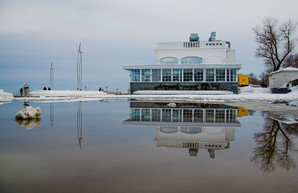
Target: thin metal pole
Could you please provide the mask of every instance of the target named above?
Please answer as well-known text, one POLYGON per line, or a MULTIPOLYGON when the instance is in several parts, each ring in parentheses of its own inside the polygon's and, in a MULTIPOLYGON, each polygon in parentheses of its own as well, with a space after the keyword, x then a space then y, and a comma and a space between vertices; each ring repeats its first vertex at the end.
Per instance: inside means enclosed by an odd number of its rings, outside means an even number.
POLYGON ((82 54, 81 47, 81 43, 80 41, 79 47, 77 61, 77 83, 78 85, 77 90, 82 90, 82 54))
POLYGON ((53 62, 51 62, 50 75, 50 87, 52 91, 54 88, 53 89, 54 85, 54 75, 53 66, 53 62))

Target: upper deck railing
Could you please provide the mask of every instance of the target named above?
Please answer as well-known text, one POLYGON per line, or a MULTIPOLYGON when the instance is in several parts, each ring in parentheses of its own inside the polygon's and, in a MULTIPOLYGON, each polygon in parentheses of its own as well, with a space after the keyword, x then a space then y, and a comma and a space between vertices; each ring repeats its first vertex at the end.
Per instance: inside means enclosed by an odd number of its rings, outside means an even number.
POLYGON ((197 48, 230 48, 230 46, 229 42, 223 41, 203 41, 197 42, 199 41, 195 41, 193 42, 161 42, 157 43, 157 49, 180 49, 197 48))

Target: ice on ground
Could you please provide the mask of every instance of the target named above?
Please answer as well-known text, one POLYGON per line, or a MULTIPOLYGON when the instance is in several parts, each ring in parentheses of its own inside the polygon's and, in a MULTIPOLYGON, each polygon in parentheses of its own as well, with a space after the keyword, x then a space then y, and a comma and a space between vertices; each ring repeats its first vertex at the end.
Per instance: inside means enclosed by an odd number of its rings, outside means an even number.
POLYGON ((38 107, 34 109, 34 108, 30 106, 28 107, 27 107, 16 113, 15 116, 16 119, 25 119, 23 120, 29 119, 33 119, 38 118, 41 114, 41 112, 40 107, 38 107))
POLYGON ((12 93, 4 92, 4 91, 0 89, 0 102, 9 102, 13 100, 13 98, 14 98, 12 93))
POLYGON ((167 106, 172 107, 176 107, 176 104, 174 103, 170 103, 168 104, 167 105, 167 106))
POLYGON ((279 115, 281 116, 270 117, 273 119, 285 124, 291 125, 292 124, 297 124, 298 122, 298 118, 288 115, 279 115))
POLYGON ((85 91, 67 90, 36 90, 38 91, 34 91, 30 92, 30 96, 33 97, 98 97, 103 95, 107 95, 108 94, 102 91, 85 91))
POLYGON ((119 95, 107 94, 101 91, 78 91, 64 90, 54 91, 56 90, 48 91, 34 91, 30 93, 31 97, 27 97, 14 98, 17 100, 47 101, 65 101, 69 102, 76 101, 86 101, 110 99, 127 99, 146 100, 150 100, 177 101, 202 102, 214 102, 218 103, 233 102, 254 102, 277 103, 287 103, 293 106, 298 106, 295 101, 298 101, 298 86, 291 87, 292 92, 285 94, 272 94, 268 88, 255 87, 251 86, 245 87, 239 87, 239 94, 224 94, 220 95, 208 94, 194 94, 193 92, 184 94, 169 94, 164 95, 163 93, 156 94, 132 95, 119 95))

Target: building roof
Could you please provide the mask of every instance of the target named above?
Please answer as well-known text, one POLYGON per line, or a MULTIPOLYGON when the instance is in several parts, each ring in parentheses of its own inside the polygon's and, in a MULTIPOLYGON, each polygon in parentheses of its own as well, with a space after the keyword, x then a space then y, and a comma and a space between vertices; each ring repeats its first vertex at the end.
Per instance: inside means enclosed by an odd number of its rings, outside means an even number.
POLYGON ((282 72, 298 72, 298 68, 290 67, 286 67, 288 68, 281 69, 277 71, 272 72, 271 74, 274 74, 282 72))

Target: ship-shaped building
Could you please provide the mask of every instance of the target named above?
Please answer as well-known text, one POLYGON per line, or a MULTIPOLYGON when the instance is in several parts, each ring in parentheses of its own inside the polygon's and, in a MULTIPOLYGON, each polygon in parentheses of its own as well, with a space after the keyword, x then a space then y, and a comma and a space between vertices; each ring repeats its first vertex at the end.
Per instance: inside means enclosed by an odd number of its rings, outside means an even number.
POLYGON ((216 40, 216 33, 212 32, 208 41, 200 41, 199 37, 197 33, 191 34, 188 42, 163 42, 157 43, 157 47, 155 50, 157 57, 157 64, 147 65, 136 65, 124 66, 123 69, 130 71, 130 93, 132 94, 136 91, 161 90, 161 91, 168 90, 176 91, 177 90, 198 91, 203 90, 230 91, 238 95, 237 71, 241 68, 241 64, 236 64, 235 55, 235 50, 231 48, 231 44, 227 41, 216 40))

